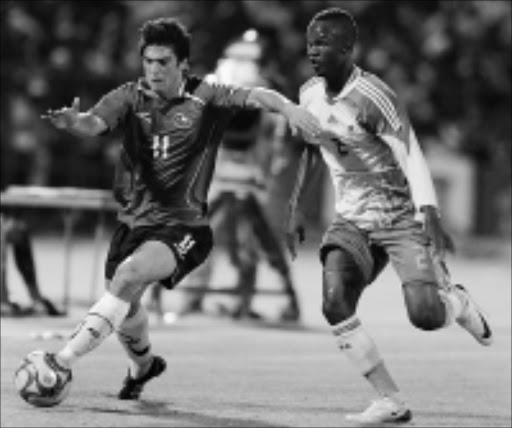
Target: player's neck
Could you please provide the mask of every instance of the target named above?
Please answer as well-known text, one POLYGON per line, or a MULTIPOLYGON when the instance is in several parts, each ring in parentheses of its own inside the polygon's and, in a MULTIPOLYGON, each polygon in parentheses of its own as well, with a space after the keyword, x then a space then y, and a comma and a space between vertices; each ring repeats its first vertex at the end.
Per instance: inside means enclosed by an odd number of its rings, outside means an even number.
POLYGON ((165 90, 161 91, 157 91, 156 94, 162 99, 168 101, 181 96, 183 95, 184 89, 185 80, 186 79, 182 78, 178 80, 177 80, 165 90))
POLYGON ((338 95, 345 86, 349 79, 355 67, 353 63, 350 63, 343 66, 341 70, 339 70, 331 75, 325 77, 326 85, 326 91, 329 96, 334 96, 338 95))

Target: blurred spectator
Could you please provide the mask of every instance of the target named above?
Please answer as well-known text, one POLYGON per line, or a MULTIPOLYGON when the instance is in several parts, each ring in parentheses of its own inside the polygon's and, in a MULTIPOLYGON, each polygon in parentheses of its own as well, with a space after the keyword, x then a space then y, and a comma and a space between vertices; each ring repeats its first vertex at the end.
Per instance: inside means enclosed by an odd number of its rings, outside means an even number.
POLYGON ((1 226, 1 291, 0 295, 1 311, 2 316, 38 315, 45 314, 52 316, 63 315, 54 305, 51 301, 42 295, 37 278, 33 252, 29 230, 26 224, 22 221, 2 213, 1 226), (6 269, 7 255, 9 246, 12 246, 15 263, 26 287, 31 302, 28 307, 23 307, 11 300, 7 280, 6 269))

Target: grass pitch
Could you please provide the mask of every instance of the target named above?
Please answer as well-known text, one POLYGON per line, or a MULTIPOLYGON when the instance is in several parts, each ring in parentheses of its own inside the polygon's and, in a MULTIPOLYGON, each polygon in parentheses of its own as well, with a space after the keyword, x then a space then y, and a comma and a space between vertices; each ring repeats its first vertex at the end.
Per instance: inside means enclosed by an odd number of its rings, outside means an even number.
MULTIPOLYGON (((165 357, 168 363, 168 371, 147 386, 140 401, 134 402, 119 401, 115 396, 126 373, 126 362, 120 346, 113 337, 75 365, 72 392, 61 405, 49 409, 33 408, 16 395, 13 384, 13 374, 22 356, 34 349, 57 350, 63 342, 58 339, 43 340, 33 339, 33 333, 48 331, 69 333, 88 307, 76 303, 86 301, 90 295, 90 282, 86 275, 91 264, 90 250, 84 242, 74 248, 71 295, 73 304, 69 316, 62 318, 1 318, 1 427, 8 427, 165 427, 332 427, 349 426, 344 420, 344 413, 362 410, 373 396, 371 389, 337 349, 333 338, 320 315, 320 270, 314 251, 303 251, 293 266, 303 313, 303 326, 293 328, 273 323, 238 322, 204 315, 183 317, 170 326, 153 324, 151 334, 155 352, 165 357)), ((393 272, 389 269, 365 295, 361 303, 360 317, 377 344, 397 382, 410 403, 414 416, 412 427, 511 427, 511 339, 510 316, 510 266, 501 262, 455 259, 452 264, 452 275, 463 282, 492 317, 496 339, 492 347, 484 348, 457 326, 438 332, 420 332, 408 324, 398 282, 393 272)), ((36 254, 43 290, 56 300, 62 295, 59 241, 36 242, 36 254)), ((280 303, 274 296, 263 296, 255 301, 256 308, 272 317, 280 303)), ((274 274, 262 267, 260 282, 264 287, 275 283, 274 274)), ((13 288, 21 286, 11 266, 8 275, 13 288)), ((175 304, 179 291, 168 293, 167 306, 175 304)), ((229 271, 225 268, 216 273, 217 278, 226 279, 229 271)))

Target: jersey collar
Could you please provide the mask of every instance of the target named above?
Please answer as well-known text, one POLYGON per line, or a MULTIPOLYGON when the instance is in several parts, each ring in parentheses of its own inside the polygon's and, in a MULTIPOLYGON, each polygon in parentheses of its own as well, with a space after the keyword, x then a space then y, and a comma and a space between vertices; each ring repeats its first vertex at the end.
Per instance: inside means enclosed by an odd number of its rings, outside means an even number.
MULTIPOLYGON (((161 100, 163 101, 163 99, 156 93, 150 88, 146 81, 143 77, 142 77, 138 79, 137 84, 137 90, 141 91, 142 92, 149 97, 161 100)), ((184 78, 182 83, 178 91, 178 95, 174 98, 182 98, 188 95, 185 91, 186 78, 184 78)), ((172 101, 170 100, 164 100, 167 101, 172 101)))
MULTIPOLYGON (((354 65, 351 73, 344 86, 339 93, 335 96, 331 98, 332 101, 336 101, 342 98, 348 94, 353 88, 356 82, 358 77, 361 75, 362 71, 358 66, 354 65)), ((323 83, 325 95, 327 97, 326 87, 325 80, 321 83, 323 83)))

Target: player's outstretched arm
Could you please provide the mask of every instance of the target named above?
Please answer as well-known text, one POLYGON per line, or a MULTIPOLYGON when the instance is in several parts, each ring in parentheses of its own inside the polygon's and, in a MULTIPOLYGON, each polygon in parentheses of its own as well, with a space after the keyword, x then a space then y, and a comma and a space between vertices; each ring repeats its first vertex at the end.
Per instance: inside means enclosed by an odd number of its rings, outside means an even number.
POLYGON ((65 130, 81 137, 91 137, 96 136, 103 132, 107 129, 107 126, 103 119, 88 112, 80 112, 80 100, 77 96, 70 107, 66 107, 56 110, 52 110, 50 109, 43 115, 41 117, 50 121, 56 128, 65 130))
POLYGON ((317 148, 309 144, 306 144, 300 160, 299 166, 291 196, 288 205, 288 211, 286 221, 286 244, 292 258, 295 259, 297 255, 296 248, 296 242, 302 243, 305 238, 305 220, 301 208, 302 202, 311 189, 310 183, 315 182, 312 178, 319 170, 319 153, 317 148))
POLYGON ((266 109, 267 110, 280 113, 285 116, 294 136, 300 131, 306 134, 316 136, 321 132, 321 128, 318 119, 304 108, 297 105, 279 93, 273 90, 260 87, 256 87, 251 90, 246 101, 246 105, 250 107, 266 109))

